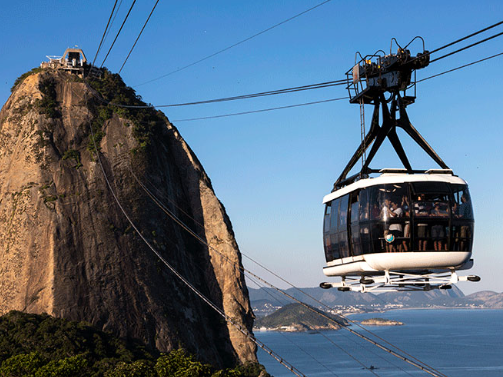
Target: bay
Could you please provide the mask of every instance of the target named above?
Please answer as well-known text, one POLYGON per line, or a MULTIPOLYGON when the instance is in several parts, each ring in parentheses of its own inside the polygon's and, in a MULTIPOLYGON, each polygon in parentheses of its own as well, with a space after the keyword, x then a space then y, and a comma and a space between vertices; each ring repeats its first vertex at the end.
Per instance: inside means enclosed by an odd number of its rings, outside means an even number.
MULTIPOLYGON (((368 326, 363 329, 353 324, 352 329, 391 348, 384 340, 399 348, 409 354, 408 359, 416 358, 445 375, 464 377, 480 376, 484 377, 503 376, 503 310, 461 309, 419 310, 395 310, 382 313, 369 313, 349 316, 348 319, 360 321, 369 318, 383 318, 403 322, 404 326, 368 326), (365 332, 367 328, 371 333, 365 332)), ((395 357, 345 330, 311 333, 255 332, 256 337, 307 376, 401 376, 428 376, 429 374, 395 357)), ((259 350, 258 354, 259 360, 273 376, 280 377, 294 375, 264 351, 259 350)))

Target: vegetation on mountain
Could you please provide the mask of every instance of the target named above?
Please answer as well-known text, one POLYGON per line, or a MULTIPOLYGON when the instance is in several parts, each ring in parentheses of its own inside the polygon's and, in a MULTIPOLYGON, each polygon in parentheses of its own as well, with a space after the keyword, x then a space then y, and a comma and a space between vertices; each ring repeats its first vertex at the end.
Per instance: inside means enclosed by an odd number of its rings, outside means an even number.
POLYGON ((153 107, 149 107, 142 100, 141 96, 137 95, 133 89, 125 84, 119 74, 113 74, 105 68, 101 77, 90 78, 88 82, 93 89, 101 96, 101 99, 93 98, 90 102, 91 106, 98 115, 93 123, 93 131, 96 135, 100 135, 101 129, 105 121, 111 118, 113 113, 117 114, 120 117, 131 121, 133 128, 133 135, 139 143, 139 147, 132 152, 145 151, 150 144, 153 137, 158 133, 159 129, 164 123, 165 116, 160 112, 156 111, 153 107), (141 107, 146 106, 145 108, 127 108, 116 105, 135 106, 141 107))
MULTIPOLYGON (((148 349, 138 342, 119 339, 107 333, 98 330, 86 323, 54 318, 46 314, 40 315, 11 311, 0 318, 0 377, 28 376, 35 377, 53 376, 58 377, 85 376, 99 377, 165 377, 169 376, 188 377, 248 377, 260 375, 265 369, 259 364, 250 364, 239 366, 233 369, 217 370, 210 365, 199 362, 196 357, 181 349, 175 350, 167 354, 161 354, 155 350, 148 349)), ((264 371, 263 376, 267 376, 264 371)))
POLYGON ((255 323, 255 327, 265 327, 271 329, 280 329, 283 327, 289 327, 298 331, 308 330, 339 329, 343 326, 347 326, 347 321, 339 316, 324 312, 317 309, 310 310, 301 304, 296 303, 294 304, 288 304, 270 315, 257 319, 255 323), (317 314, 313 310, 320 313, 323 315, 317 314))

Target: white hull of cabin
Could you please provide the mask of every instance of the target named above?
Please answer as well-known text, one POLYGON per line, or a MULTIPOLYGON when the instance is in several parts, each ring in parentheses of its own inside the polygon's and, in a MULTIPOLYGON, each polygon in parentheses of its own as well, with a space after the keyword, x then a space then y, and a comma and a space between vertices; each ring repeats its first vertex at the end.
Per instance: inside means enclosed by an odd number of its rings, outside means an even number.
POLYGON ((471 252, 467 251, 425 251, 423 252, 387 253, 377 253, 339 259, 329 262, 323 271, 326 276, 353 276, 370 275, 384 271, 393 271, 395 272, 417 270, 427 270, 431 272, 436 272, 469 269, 472 263, 470 263, 471 252))

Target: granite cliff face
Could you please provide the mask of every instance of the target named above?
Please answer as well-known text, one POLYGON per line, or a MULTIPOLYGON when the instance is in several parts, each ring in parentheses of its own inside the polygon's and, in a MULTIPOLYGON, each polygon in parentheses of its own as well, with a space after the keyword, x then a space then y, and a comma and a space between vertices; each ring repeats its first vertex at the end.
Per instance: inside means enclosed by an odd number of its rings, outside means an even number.
MULTIPOLYGON (((91 126, 107 176, 125 210, 149 242, 186 278, 239 324, 251 331, 253 319, 243 275, 239 269, 241 258, 225 209, 214 194, 210 181, 196 157, 175 128, 165 116, 152 110, 126 110, 105 104, 95 97, 87 84, 65 73, 44 71, 30 75, 18 84, 0 114, 0 315, 12 309, 33 313, 43 313, 78 321, 84 320, 123 337, 137 338, 162 351, 183 346, 216 366, 230 366, 237 362, 256 361, 255 345, 233 327, 229 325, 167 269, 134 231, 114 200, 101 171, 90 133, 91 126), (148 196, 135 179, 133 174, 184 222, 220 253, 207 248, 186 232, 163 212, 148 196)), ((138 100, 116 75, 106 73, 103 79, 94 81, 103 96, 134 105, 138 100)))

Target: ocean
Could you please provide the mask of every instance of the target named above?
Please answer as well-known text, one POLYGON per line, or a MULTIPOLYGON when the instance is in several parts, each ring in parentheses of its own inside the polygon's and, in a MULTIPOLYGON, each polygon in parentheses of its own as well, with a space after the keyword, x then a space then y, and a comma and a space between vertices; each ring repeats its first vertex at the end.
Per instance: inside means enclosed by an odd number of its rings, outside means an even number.
MULTIPOLYGON (((382 313, 360 314, 348 316, 349 320, 360 320, 379 317, 403 322, 404 326, 367 327, 375 336, 354 325, 350 327, 358 332, 374 339, 378 336, 407 352, 410 359, 415 358, 447 376, 466 377, 503 376, 503 310, 462 309, 418 310, 395 310, 382 313)), ((395 357, 345 330, 314 333, 255 332, 256 337, 300 371, 307 376, 387 376, 429 376, 429 374, 395 357)), ((258 357, 269 373, 275 377, 294 376, 291 372, 263 351, 259 350, 258 357)))

